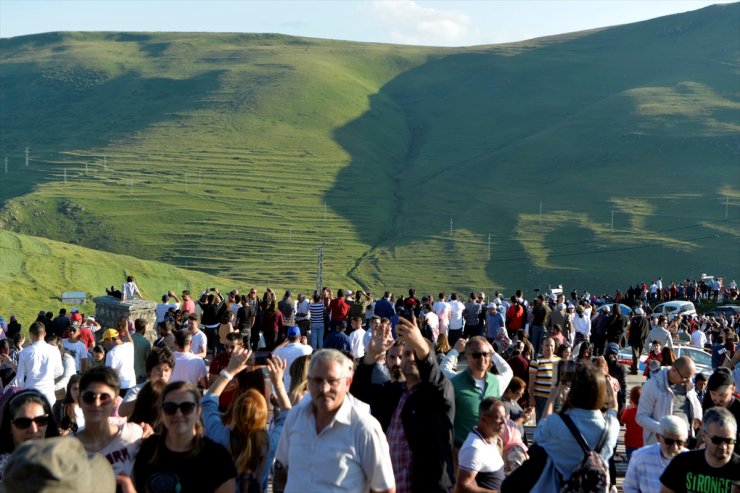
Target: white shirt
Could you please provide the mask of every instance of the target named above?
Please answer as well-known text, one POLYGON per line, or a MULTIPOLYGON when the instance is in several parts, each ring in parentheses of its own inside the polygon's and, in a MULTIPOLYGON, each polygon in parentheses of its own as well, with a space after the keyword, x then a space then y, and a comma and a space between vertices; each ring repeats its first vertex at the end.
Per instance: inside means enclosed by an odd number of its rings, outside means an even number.
POLYGON ((117 434, 100 450, 96 452, 106 458, 110 463, 115 474, 123 474, 131 476, 136 456, 140 448, 143 434, 143 430, 140 425, 128 422, 120 426, 117 434))
POLYGON ((54 391, 55 385, 55 378, 62 376, 64 372, 60 350, 56 347, 39 340, 20 351, 18 361, 17 372, 14 385, 26 389, 36 389, 47 397, 51 406, 56 400, 54 391))
POLYGON ((581 333, 586 339, 590 338, 591 326, 591 321, 588 315, 584 309, 583 315, 585 316, 582 317, 577 314, 574 315, 572 319, 572 323, 575 333, 581 333))
POLYGON ((301 321, 310 320, 309 309, 309 302, 306 298, 301 302, 296 302, 296 321, 301 321), (305 316, 298 316, 299 313, 305 313, 305 316))
POLYGON ((329 425, 319 433, 316 432, 316 422, 311 399, 306 399, 289 411, 281 436, 275 458, 288 468, 288 478, 285 493, 324 492, 345 493, 366 493, 370 490, 384 490, 396 487, 387 440, 378 421, 362 407, 356 405, 348 394, 329 425))
POLYGON ((176 311, 179 307, 179 303, 161 303, 155 306, 156 320, 157 324, 158 324, 164 321, 164 317, 167 312, 170 308, 174 308, 176 311))
POLYGON ((351 351, 354 358, 360 358, 364 356, 365 352, 364 338, 366 333, 366 329, 360 328, 353 331, 349 336, 351 351))
POLYGON ((135 282, 127 282, 122 285, 122 301, 132 300, 134 299, 134 295, 138 293, 140 297, 142 297, 140 292, 135 282))
POLYGON ((170 382, 183 381, 197 385, 201 378, 205 378, 207 374, 205 363, 203 359, 190 353, 174 351, 175 365, 170 378, 170 382))
POLYGON ((437 316, 439 320, 439 326, 440 332, 445 333, 447 329, 448 323, 449 312, 450 308, 449 304, 443 301, 436 301, 433 306, 433 310, 437 316))
POLYGON ((77 373, 81 371, 81 361, 88 358, 88 354, 87 347, 83 342, 78 339, 77 341, 73 343, 68 340, 70 339, 63 339, 62 341, 64 349, 68 354, 74 358, 77 373))
POLYGON ((458 459, 458 468, 476 473, 482 476, 492 474, 499 473, 502 479, 504 476, 504 463, 495 440, 491 443, 487 442, 475 427, 470 433, 460 449, 458 459))
POLYGON ((114 370, 118 374, 120 381, 121 389, 127 389, 136 386, 136 376, 134 368, 134 344, 131 342, 123 342, 110 349, 106 355, 105 366, 114 370))
POLYGON ((203 331, 199 330, 197 334, 192 334, 192 343, 191 347, 190 352, 194 354, 198 354, 202 352, 207 346, 207 337, 203 331))
POLYGON ((458 300, 454 300, 449 303, 450 311, 449 330, 459 330, 463 328, 463 313, 465 306, 463 303, 458 300))
MULTIPOLYGON (((661 487, 660 477, 669 463, 671 459, 666 459, 661 455, 659 442, 654 444, 645 446, 633 452, 623 483, 623 491, 626 493, 660 493, 661 487)), ((688 449, 682 448, 680 452, 684 452, 688 449)))
POLYGON ((701 348, 703 349, 704 346, 707 342, 707 338, 704 332, 700 330, 695 330, 691 335, 690 345, 694 347, 701 348))
POLYGON ((291 379, 290 374, 290 368, 293 362, 300 357, 306 355, 312 355, 313 348, 309 345, 304 345, 299 342, 292 342, 277 350, 272 354, 286 360, 286 369, 283 375, 284 384, 286 389, 290 389, 291 379))

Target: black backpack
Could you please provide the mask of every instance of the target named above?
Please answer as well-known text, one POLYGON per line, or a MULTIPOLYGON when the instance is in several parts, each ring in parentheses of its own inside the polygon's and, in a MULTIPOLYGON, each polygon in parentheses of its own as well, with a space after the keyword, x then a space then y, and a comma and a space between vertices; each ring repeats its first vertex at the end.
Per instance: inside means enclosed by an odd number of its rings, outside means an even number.
POLYGON ((608 493, 610 489, 610 478, 608 465, 599 452, 603 449, 609 434, 609 420, 606 421, 605 429, 595 449, 590 449, 585 439, 570 417, 565 414, 559 414, 560 417, 566 425, 584 453, 584 457, 574 469, 569 479, 563 482, 560 493, 608 493))

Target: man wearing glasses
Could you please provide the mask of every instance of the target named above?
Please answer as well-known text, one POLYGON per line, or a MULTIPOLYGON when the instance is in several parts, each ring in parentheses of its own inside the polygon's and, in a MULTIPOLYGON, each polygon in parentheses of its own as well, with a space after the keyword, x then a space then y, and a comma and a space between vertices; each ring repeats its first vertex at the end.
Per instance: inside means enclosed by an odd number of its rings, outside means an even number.
MULTIPOLYGON (((452 349, 445 358, 440 366, 442 370, 451 380, 455 394, 454 444, 458 448, 463 444, 471 430, 478 422, 480 402, 488 396, 500 398, 507 387, 513 376, 513 371, 506 361, 494 351, 490 343, 482 336, 471 337, 464 346, 467 368, 463 372, 456 374, 453 369, 457 364, 458 349, 452 349), (494 364, 498 374, 488 372, 494 364)), ((459 343, 456 348, 463 344, 459 343)))
POLYGON ((636 415, 636 422, 643 427, 643 436, 645 445, 657 443, 657 436, 660 432, 660 417, 672 415, 677 416, 686 422, 689 432, 689 438, 694 437, 694 430, 699 428, 702 412, 701 406, 695 393, 691 379, 696 372, 693 360, 685 355, 676 360, 671 367, 664 367, 655 373, 651 373, 651 378, 644 384, 636 415))
POLYGON ((658 436, 658 443, 642 447, 634 452, 628 466, 623 485, 624 493, 660 493, 661 487, 660 476, 673 458, 679 454, 687 451, 686 446, 688 434, 688 428, 683 420, 675 416, 664 416, 660 421, 660 432, 658 436))
POLYGON ((660 478, 662 484, 661 493, 730 493, 737 490, 740 480, 740 455, 733 453, 733 448, 736 441, 737 423, 734 417, 726 408, 715 407, 708 410, 704 415, 702 426, 702 433, 706 448, 687 452, 676 456, 670 463, 660 478))
POLYGON ((300 493, 311 491, 395 493, 395 481, 389 453, 389 446, 380 424, 362 405, 348 394, 352 380, 353 362, 341 352, 331 349, 324 349, 313 353, 309 367, 308 382, 311 399, 305 399, 291 410, 286 420, 276 454, 278 464, 277 469, 287 469, 287 482, 284 493, 300 493))

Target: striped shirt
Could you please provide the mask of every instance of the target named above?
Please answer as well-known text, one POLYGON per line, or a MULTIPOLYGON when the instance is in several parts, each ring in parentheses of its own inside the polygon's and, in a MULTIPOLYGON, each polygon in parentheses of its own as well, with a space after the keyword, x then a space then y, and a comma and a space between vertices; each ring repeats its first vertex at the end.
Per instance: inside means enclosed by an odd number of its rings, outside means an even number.
POLYGON ((310 319, 312 327, 324 327, 324 319, 325 307, 323 303, 319 302, 320 303, 309 303, 309 309, 310 319))
POLYGON ((554 384, 554 377, 558 362, 560 358, 556 356, 549 358, 542 358, 530 361, 529 371, 531 376, 534 375, 534 396, 548 398, 554 384))
MULTIPOLYGON (((625 493, 660 493, 661 489, 660 477, 671 460, 662 457, 659 443, 655 443, 641 448, 637 450, 632 454, 624 480, 623 485, 623 489, 625 493)), ((687 451, 682 447, 681 452, 687 451)))

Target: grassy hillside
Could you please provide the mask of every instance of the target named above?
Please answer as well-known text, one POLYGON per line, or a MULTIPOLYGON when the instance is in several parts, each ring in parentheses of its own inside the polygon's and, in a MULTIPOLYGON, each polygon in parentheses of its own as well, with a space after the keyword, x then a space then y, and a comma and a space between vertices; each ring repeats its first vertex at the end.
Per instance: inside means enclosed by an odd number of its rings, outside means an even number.
POLYGON ((544 286, 548 281, 610 289, 658 275, 669 279, 706 272, 735 277, 740 226, 740 161, 737 26, 740 21, 740 5, 734 3, 640 23, 513 44, 462 49, 422 48, 319 40, 273 35, 193 34, 59 33, 0 40, 0 106, 2 110, 0 152, 9 158, 9 173, 2 175, 0 226, 7 229, 216 273, 253 284, 303 288, 314 286, 317 246, 325 242, 325 285, 400 289, 412 284, 423 290, 544 286), (26 145, 31 149, 29 167, 24 163, 26 145))
POLYGON ((61 307, 72 308, 61 303, 61 293, 65 291, 86 291, 89 301, 79 307, 82 312, 94 315, 95 309, 91 297, 105 295, 105 288, 115 284, 119 289, 127 274, 134 274, 141 291, 150 299, 158 302, 161 295, 172 289, 179 293, 183 289, 190 288, 194 293, 215 285, 224 292, 239 286, 234 281, 197 272, 189 271, 157 262, 139 260, 129 256, 107 253, 46 239, 23 235, 0 230, 0 284, 4 285, 0 293, 0 313, 8 320, 10 315, 15 314, 25 328, 36 316, 40 310, 51 310, 56 313, 61 307))

